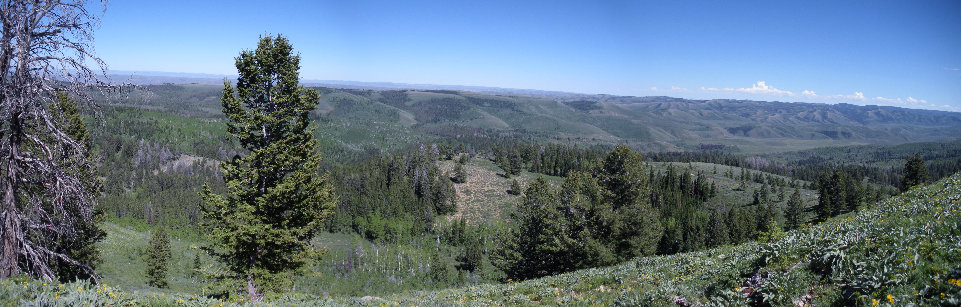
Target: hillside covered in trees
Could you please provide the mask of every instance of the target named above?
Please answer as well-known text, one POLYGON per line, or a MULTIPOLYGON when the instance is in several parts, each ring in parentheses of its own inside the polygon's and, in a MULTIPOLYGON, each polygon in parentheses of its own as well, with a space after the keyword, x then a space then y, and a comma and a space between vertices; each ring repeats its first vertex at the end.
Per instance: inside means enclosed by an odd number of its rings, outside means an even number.
POLYGON ((238 75, 216 87, 200 84, 118 85, 103 83, 107 64, 92 52, 93 32, 100 20, 87 1, 0 2, 0 250, 0 305, 59 306, 90 305, 537 305, 541 304, 620 305, 961 305, 961 140, 961 113, 869 106, 572 94, 536 91, 487 93, 442 89, 385 89, 310 87, 301 79, 301 55, 286 36, 266 34, 232 60, 238 75))

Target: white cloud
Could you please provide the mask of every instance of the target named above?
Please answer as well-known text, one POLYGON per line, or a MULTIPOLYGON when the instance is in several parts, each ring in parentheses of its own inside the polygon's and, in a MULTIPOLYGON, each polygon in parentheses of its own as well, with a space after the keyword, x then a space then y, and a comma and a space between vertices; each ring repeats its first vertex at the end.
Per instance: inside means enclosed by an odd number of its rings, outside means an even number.
POLYGON ((904 104, 903 100, 900 98, 887 98, 879 96, 876 97, 872 99, 874 100, 890 103, 904 104))
POLYGON ((772 86, 767 85, 765 81, 759 81, 753 85, 752 88, 738 88, 737 91, 755 94, 768 94, 785 95, 792 96, 795 94, 791 91, 781 90, 776 88, 772 86))
MULTIPOLYGON (((804 90, 799 93, 795 93, 791 91, 779 89, 767 84, 765 81, 758 81, 750 88, 728 88, 706 87, 702 86, 696 89, 701 95, 710 96, 716 96, 720 92, 738 92, 753 95, 771 96, 772 95, 791 96, 807 102, 838 103, 870 104, 873 102, 880 105, 898 106, 957 111, 961 110, 961 108, 947 105, 937 105, 930 103, 926 100, 908 96, 906 98, 898 97, 891 98, 880 96, 869 97, 865 96, 864 92, 856 91, 851 94, 819 94, 812 90, 804 90)), ((689 89, 672 86, 671 91, 686 91, 689 89)))
POLYGON ((848 95, 839 94, 835 95, 827 96, 830 98, 838 99, 855 100, 867 100, 862 92, 855 92, 854 94, 848 95))
POLYGON ((684 88, 683 88, 675 86, 671 86, 671 90, 674 91, 685 91, 688 89, 684 88))
POLYGON ((653 86, 649 88, 651 89, 649 90, 654 91, 658 91, 657 87, 655 86, 653 86))

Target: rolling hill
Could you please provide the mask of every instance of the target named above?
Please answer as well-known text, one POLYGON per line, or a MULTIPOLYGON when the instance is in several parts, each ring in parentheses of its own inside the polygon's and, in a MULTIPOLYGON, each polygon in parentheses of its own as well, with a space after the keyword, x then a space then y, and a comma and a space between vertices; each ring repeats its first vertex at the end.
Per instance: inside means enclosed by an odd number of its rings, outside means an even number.
MULTIPOLYGON (((347 151, 360 152, 373 147, 387 150, 434 139, 441 133, 477 129, 495 132, 517 132, 544 140, 608 145, 624 143, 646 151, 694 150, 704 145, 720 146, 744 153, 780 152, 835 145, 898 144, 907 142, 956 140, 961 129, 961 113, 876 106, 835 105, 734 100, 691 100, 667 97, 639 97, 602 95, 518 94, 484 94, 475 92, 446 90, 381 90, 318 88, 323 97, 313 117, 321 122, 321 127, 347 151)), ((106 104, 148 108, 190 117, 220 118, 220 86, 197 84, 164 84, 133 87, 99 96, 106 104)))

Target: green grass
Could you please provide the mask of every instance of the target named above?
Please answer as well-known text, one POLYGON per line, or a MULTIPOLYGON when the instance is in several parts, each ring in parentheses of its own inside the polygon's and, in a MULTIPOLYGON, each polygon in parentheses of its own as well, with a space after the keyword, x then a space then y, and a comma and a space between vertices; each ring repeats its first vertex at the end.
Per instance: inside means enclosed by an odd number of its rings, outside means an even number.
MULTIPOLYGON (((606 304, 669 306, 681 301, 691 304, 736 305, 764 302, 779 305, 806 303, 817 305, 879 305, 883 306, 961 304, 961 190, 961 172, 929 186, 917 188, 873 206, 808 227, 792 231, 770 243, 751 243, 667 256, 644 257, 609 267, 589 269, 516 283, 480 285, 431 291, 411 291, 378 297, 336 296, 324 299, 317 293, 289 294, 271 297, 268 303, 283 305, 523 305, 565 304, 591 306, 606 304)), ((99 305, 185 305, 208 306, 225 302, 196 296, 189 292, 167 293, 151 289, 137 290, 136 286, 115 286, 119 281, 105 277, 103 286, 92 286, 86 283, 52 284, 16 278, 3 281, 0 287, 0 305, 30 304, 59 306, 88 304, 99 305)), ((145 238, 145 234, 110 225, 111 234, 136 240, 145 238)), ((110 237, 104 244, 114 248, 130 244, 117 242, 110 237)), ((174 241, 174 250, 184 250, 190 245, 174 241)), ((122 255, 108 261, 123 260, 124 252, 110 251, 122 255)))

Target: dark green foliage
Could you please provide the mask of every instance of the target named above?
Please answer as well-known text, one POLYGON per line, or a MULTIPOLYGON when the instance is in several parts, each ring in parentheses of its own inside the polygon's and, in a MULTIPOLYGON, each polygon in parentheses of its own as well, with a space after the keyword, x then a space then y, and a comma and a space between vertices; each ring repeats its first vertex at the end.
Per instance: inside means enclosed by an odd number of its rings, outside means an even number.
POLYGON ((724 211, 719 208, 710 211, 710 220, 708 226, 708 237, 706 243, 706 247, 715 247, 724 245, 730 243, 731 239, 727 221, 725 220, 726 216, 724 211))
POLYGON ((506 158, 506 164, 507 168, 506 171, 511 175, 518 175, 522 170, 522 166, 523 162, 520 155, 518 151, 512 149, 506 158))
POLYGON ((261 299, 265 290, 279 290, 291 284, 290 274, 318 255, 309 242, 334 207, 333 190, 319 171, 321 161, 308 116, 317 104, 318 92, 298 86, 299 56, 294 55, 286 37, 262 37, 255 51, 243 51, 236 61, 239 76, 236 91, 225 80, 222 103, 229 135, 237 139, 246 152, 243 156, 237 155, 222 163, 221 167, 228 190, 225 195, 217 194, 205 187, 202 225, 210 243, 208 249, 225 267, 226 271, 221 277, 226 291, 235 291, 242 286, 251 300, 261 299))
POLYGON ((571 171, 558 192, 540 177, 530 184, 524 194, 524 201, 512 217, 518 227, 504 236, 504 241, 498 251, 499 265, 510 278, 523 279, 554 274, 582 268, 606 265, 639 256, 654 254, 663 233, 657 211, 652 208, 649 201, 649 187, 641 156, 625 146, 620 146, 606 156, 601 167, 593 174, 571 171))
MULTIPOLYGON (((57 250, 75 261, 88 265, 93 270, 101 262, 100 251, 95 244, 102 240, 107 234, 99 227, 105 217, 103 211, 100 207, 94 207, 93 218, 89 220, 78 219, 75 225, 75 237, 61 237, 59 242, 55 245, 57 250)), ((84 145, 89 151, 90 143, 90 136, 82 117, 78 110, 76 102, 63 92, 57 92, 56 108, 54 110, 55 117, 60 121, 59 126, 64 127, 64 132, 73 140, 84 145)), ((71 161, 67 167, 67 171, 73 174, 80 180, 85 190, 94 195, 99 195, 103 189, 101 178, 95 177, 96 173, 88 171, 94 164, 96 158, 91 155, 79 161, 71 161)), ((58 259, 53 266, 60 281, 71 281, 91 278, 90 273, 71 263, 58 259)), ((67 215, 78 216, 81 212, 68 212, 67 215)), ((67 209, 78 209, 71 207, 67 209)))
POLYGON ((452 214, 457 209, 456 192, 449 174, 442 174, 426 145, 417 150, 405 154, 383 155, 362 164, 343 168, 333 172, 333 180, 338 192, 339 202, 334 215, 327 224, 327 230, 334 232, 354 231, 369 239, 396 242, 432 231, 436 215, 452 214))
POLYGON ((729 236, 732 243, 746 242, 754 238, 756 231, 755 220, 753 211, 748 211, 736 205, 729 210, 726 220, 729 232, 729 236))
POLYGON ((604 158, 600 171, 598 182, 609 194, 609 200, 615 210, 635 203, 638 198, 644 198, 649 192, 649 188, 647 184, 645 174, 643 167, 643 160, 640 154, 623 145, 619 145, 604 158))
POLYGON ((846 172, 842 169, 838 169, 832 172, 824 172, 818 182, 819 199, 817 210, 818 220, 824 220, 832 216, 852 211, 863 201, 863 189, 859 181, 854 179, 846 172))
POLYGON ((147 267, 146 275, 148 280, 149 285, 160 288, 165 288, 168 286, 167 275, 171 253, 170 241, 166 232, 163 228, 159 228, 152 233, 146 253, 145 251, 147 267))
POLYGON ((723 208, 710 208, 705 205, 706 201, 712 197, 712 189, 717 193, 715 183, 711 182, 703 172, 698 172, 695 177, 693 169, 689 166, 681 168, 669 163, 666 171, 656 173, 652 171, 648 176, 653 183, 650 194, 650 199, 659 212, 661 223, 664 227, 664 234, 658 245, 658 253, 665 254, 698 250, 716 244, 737 243, 743 241, 733 241, 742 238, 737 234, 731 233, 738 230, 727 223, 727 216, 730 211, 723 208), (718 229, 722 223, 725 229, 718 229))
POLYGON ((472 237, 467 239, 462 254, 457 258, 461 263, 460 268, 466 271, 475 272, 481 268, 483 263, 484 248, 482 238, 472 237))
POLYGON ((451 275, 454 271, 451 267, 450 262, 445 255, 442 255, 438 253, 434 253, 432 257, 433 261, 430 267, 431 280, 436 283, 447 283, 451 279, 451 275))
POLYGON ((519 183, 516 179, 512 179, 511 183, 510 190, 508 190, 508 193, 514 195, 520 195, 522 192, 522 190, 519 183))
POLYGON ((199 253, 196 253, 191 266, 190 276, 195 277, 199 276, 201 274, 202 266, 200 255, 199 253))
POLYGON ((602 156, 605 151, 590 149, 586 149, 575 146, 556 144, 540 144, 533 142, 506 142, 492 146, 491 150, 494 154, 495 165, 505 170, 505 174, 508 178, 512 174, 518 174, 525 166, 528 171, 548 175, 565 177, 570 171, 589 171, 602 156))
POLYGON ((467 173, 464 167, 464 163, 459 162, 455 164, 453 180, 456 183, 465 183, 467 180, 467 173))
POLYGON ((928 170, 925 166, 924 160, 918 152, 913 156, 909 156, 905 159, 904 172, 904 179, 901 185, 901 191, 905 191, 914 186, 925 183, 928 178, 928 170))
POLYGON ((806 220, 804 214, 804 209, 800 193, 800 189, 796 188, 790 197, 785 214, 786 224, 787 229, 794 229, 800 227, 806 220))
POLYGON ((502 269, 512 278, 523 279, 556 274, 574 269, 571 262, 574 257, 569 256, 568 249, 572 241, 570 237, 565 235, 563 227, 565 222, 560 220, 561 214, 556 207, 557 195, 543 178, 539 177, 529 185, 525 193, 524 202, 519 205, 516 214, 511 215, 517 226, 506 238, 499 250, 502 260, 502 269))

